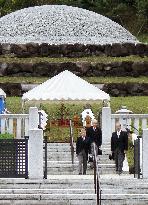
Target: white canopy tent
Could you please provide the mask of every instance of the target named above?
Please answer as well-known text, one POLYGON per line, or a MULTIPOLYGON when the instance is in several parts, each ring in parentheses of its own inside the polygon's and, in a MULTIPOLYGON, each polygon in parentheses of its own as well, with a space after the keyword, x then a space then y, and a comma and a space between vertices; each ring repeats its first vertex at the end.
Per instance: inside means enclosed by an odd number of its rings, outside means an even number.
POLYGON ((66 70, 62 72, 43 83, 39 85, 31 90, 23 94, 22 98, 23 102, 26 101, 81 101, 86 100, 84 101, 99 100, 105 100, 109 101, 110 100, 110 96, 108 94, 94 86, 67 70, 66 70))

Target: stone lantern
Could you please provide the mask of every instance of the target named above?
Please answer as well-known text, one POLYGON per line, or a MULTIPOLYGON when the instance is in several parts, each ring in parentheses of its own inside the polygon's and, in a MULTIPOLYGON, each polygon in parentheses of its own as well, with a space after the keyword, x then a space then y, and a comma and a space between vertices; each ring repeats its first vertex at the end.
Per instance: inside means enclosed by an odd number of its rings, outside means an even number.
POLYGON ((129 127, 131 123, 131 120, 128 116, 128 114, 132 114, 133 113, 130 109, 129 111, 126 106, 121 106, 121 109, 120 109, 115 112, 116 114, 120 114, 119 120, 121 124, 122 130, 126 130, 126 128, 130 129, 130 127, 129 127))

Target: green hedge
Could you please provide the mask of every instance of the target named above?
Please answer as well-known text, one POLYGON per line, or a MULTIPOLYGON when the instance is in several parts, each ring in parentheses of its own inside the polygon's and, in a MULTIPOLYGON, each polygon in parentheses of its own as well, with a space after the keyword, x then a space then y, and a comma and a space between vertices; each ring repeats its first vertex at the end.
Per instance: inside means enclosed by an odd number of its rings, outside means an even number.
POLYGON ((127 158, 129 167, 129 171, 132 175, 134 172, 134 148, 133 144, 131 140, 129 140, 128 145, 127 158))
POLYGON ((4 134, 0 134, 0 139, 13 139, 14 138, 13 134, 6 133, 4 134))

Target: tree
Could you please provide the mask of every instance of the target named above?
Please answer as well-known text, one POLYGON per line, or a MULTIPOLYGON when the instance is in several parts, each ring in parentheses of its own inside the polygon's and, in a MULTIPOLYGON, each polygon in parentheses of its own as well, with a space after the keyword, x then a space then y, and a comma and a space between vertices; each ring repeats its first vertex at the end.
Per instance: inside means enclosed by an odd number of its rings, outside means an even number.
POLYGON ((147 28, 148 22, 148 1, 146 0, 136 0, 135 3, 136 12, 137 20, 136 24, 138 28, 137 33, 138 36, 141 32, 146 33, 148 32, 147 28))

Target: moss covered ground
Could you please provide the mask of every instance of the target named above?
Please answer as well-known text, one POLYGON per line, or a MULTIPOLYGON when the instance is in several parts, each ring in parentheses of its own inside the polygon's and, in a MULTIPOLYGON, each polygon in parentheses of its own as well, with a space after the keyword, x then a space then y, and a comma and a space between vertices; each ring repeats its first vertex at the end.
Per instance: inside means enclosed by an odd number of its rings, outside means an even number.
POLYGON ((10 63, 14 62, 15 63, 32 63, 49 62, 53 63, 68 62, 89 62, 94 63, 92 62, 99 63, 107 63, 114 62, 131 61, 135 62, 148 61, 148 57, 145 56, 145 57, 136 56, 136 55, 124 57, 116 57, 98 56, 92 56, 76 58, 71 58, 65 57, 59 58, 41 57, 20 58, 7 55, 5 56, 0 56, 0 62, 5 62, 10 63))
MULTIPOLYGON (((148 77, 144 76, 139 76, 141 77, 81 77, 85 80, 90 83, 98 84, 115 83, 129 83, 127 82, 134 83, 148 83, 148 77)), ((4 77, 0 77, 0 83, 20 83, 35 84, 39 84, 44 82, 50 78, 48 77, 18 77, 2 76, 4 77)))

